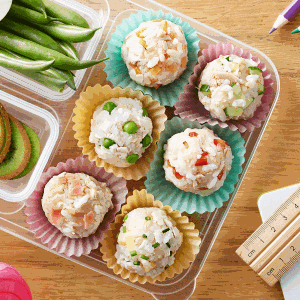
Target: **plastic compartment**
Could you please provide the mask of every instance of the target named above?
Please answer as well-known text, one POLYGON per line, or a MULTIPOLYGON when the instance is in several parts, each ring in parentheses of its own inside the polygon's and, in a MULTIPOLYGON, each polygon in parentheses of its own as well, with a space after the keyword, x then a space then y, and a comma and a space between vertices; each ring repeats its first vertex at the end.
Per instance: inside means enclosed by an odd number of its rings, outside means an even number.
MULTIPOLYGON (((96 48, 99 43, 109 12, 104 9, 100 15, 95 11, 89 7, 78 2, 73 0, 66 0, 62 1, 56 0, 52 1, 56 3, 67 8, 71 9, 80 14, 86 19, 91 29, 102 28, 97 31, 92 39, 84 43, 79 43, 75 45, 76 48, 80 56, 81 60, 91 60, 95 52, 96 48)), ((63 101, 68 99, 74 95, 75 91, 68 87, 66 87, 63 93, 56 92, 37 82, 15 71, 0 67, 0 76, 5 77, 11 81, 48 99, 55 101, 63 101)), ((87 69, 85 69, 74 71, 75 76, 75 83, 77 89, 81 83, 87 69)), ((106 4, 106 10, 108 7, 106 4)))
MULTIPOLYGON (((195 288, 195 280, 202 268, 232 203, 263 133, 279 95, 279 76, 275 66, 269 58, 261 52, 220 32, 209 27, 152 0, 135 0, 135 2, 127 0, 119 1, 113 1, 97 0, 97 4, 89 0, 88 5, 98 13, 98 18, 102 18, 102 23, 106 24, 102 31, 102 35, 96 49, 93 59, 104 57, 103 51, 107 48, 106 43, 110 38, 111 33, 115 31, 116 26, 121 23, 122 19, 139 10, 161 10, 166 13, 170 12, 174 15, 180 17, 197 30, 200 40, 200 49, 207 48, 209 44, 215 44, 219 42, 232 43, 249 51, 260 58, 272 72, 271 77, 274 82, 274 100, 268 116, 260 128, 251 133, 241 134, 246 142, 245 162, 243 166, 243 171, 234 191, 230 196, 229 201, 225 202, 223 207, 211 213, 200 214, 196 213, 189 215, 190 220, 194 222, 199 230, 202 241, 199 253, 191 266, 180 275, 161 283, 143 285, 125 280, 113 273, 102 260, 99 250, 93 251, 90 255, 77 258, 73 257, 69 258, 55 252, 36 240, 25 221, 26 219, 21 203, 10 203, 0 200, 0 210, 6 214, 0 214, 0 223, 1 229, 38 246, 97 272, 108 276, 136 288, 153 295, 154 299, 189 299, 195 288)), ((97 66, 87 70, 77 92, 71 95, 69 99, 59 102, 56 98, 54 102, 49 100, 50 96, 42 97, 32 92, 32 87, 25 88, 15 82, 11 82, 0 73, 0 88, 25 100, 40 107, 46 104, 50 105, 56 112, 59 119, 60 130, 59 134, 60 144, 60 151, 53 152, 46 166, 55 165, 60 161, 64 161, 68 158, 75 158, 81 154, 81 150, 68 145, 67 141, 70 136, 64 135, 64 131, 72 135, 72 122, 69 123, 78 94, 88 86, 93 86, 98 83, 106 84, 106 76, 103 70, 104 62, 97 66), (67 157, 61 154, 64 149, 70 150, 67 157)), ((128 186, 130 190, 143 187, 143 181, 133 182, 128 180, 128 186)), ((72 3, 72 8, 76 9, 78 2, 67 0, 53 0, 62 4, 72 3)), ((173 108, 167 108, 168 113, 172 114, 173 108)), ((82 3, 86 3, 86 0, 77 0, 82 3)), ((78 12, 83 14, 84 10, 78 12)), ((64 98, 56 95, 57 98, 64 98)))
POLYGON ((59 126, 56 114, 50 107, 49 109, 53 111, 53 114, 44 109, 31 104, 8 94, 4 92, 0 91, 0 102, 5 106, 6 111, 23 123, 27 125, 37 133, 41 144, 41 154, 37 163, 32 171, 24 177, 14 180, 0 180, 0 197, 11 202, 19 202, 28 198, 34 190, 37 183, 42 173, 55 145, 58 138, 59 126))

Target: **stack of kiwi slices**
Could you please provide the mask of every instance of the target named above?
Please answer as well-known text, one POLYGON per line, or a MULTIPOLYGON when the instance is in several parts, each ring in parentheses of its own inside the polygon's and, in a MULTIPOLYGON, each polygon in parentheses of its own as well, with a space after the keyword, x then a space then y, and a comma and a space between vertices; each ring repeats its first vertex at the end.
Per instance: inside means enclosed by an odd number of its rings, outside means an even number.
POLYGON ((11 115, 7 113, 1 102, 0 104, 0 180, 8 180, 21 178, 29 173, 34 167, 37 162, 40 155, 41 148, 39 139, 36 133, 26 125, 22 123, 11 115))

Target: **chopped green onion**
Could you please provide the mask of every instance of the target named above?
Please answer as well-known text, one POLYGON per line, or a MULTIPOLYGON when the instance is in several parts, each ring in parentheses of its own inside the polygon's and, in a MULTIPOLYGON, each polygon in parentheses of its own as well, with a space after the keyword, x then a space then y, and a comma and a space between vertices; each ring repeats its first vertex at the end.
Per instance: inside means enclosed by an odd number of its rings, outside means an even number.
POLYGON ((147 238, 147 235, 145 234, 142 235, 143 238, 147 238))
POLYGON ((230 56, 226 57, 226 60, 229 61, 230 61, 230 56))
POLYGON ((134 260, 133 265, 140 265, 140 261, 135 261, 134 260))
POLYGON ((145 220, 149 221, 150 219, 151 221, 151 217, 147 216, 146 218, 145 216, 145 220))
POLYGON ((125 215, 124 219, 123 217, 123 222, 125 222, 127 220, 128 216, 129 215, 125 215))
POLYGON ((166 265, 165 268, 165 270, 170 266, 168 265, 166 265))
POLYGON ((167 242, 166 244, 168 248, 171 248, 170 244, 167 242))
POLYGON ((209 85, 203 84, 200 88, 200 90, 198 91, 202 92, 205 96, 209 96, 211 94, 210 87, 209 85))
POLYGON ((161 232, 164 233, 165 233, 169 231, 171 229, 169 228, 165 229, 161 232))
POLYGON ((262 70, 256 66, 252 66, 248 67, 248 68, 251 75, 258 75, 263 72, 262 71, 262 70))
POLYGON ((123 233, 126 233, 126 226, 123 226, 123 233))
POLYGON ((156 248, 161 244, 157 242, 151 246, 154 248, 156 248))
POLYGON ((232 87, 236 85, 236 83, 232 83, 230 86, 232 87))
POLYGON ((118 238, 120 233, 119 232, 116 236, 118 240, 118 238))
POLYGON ((172 256, 173 252, 171 250, 170 252, 170 256, 172 256))
POLYGON ((137 254, 137 252, 135 250, 130 252, 131 257, 138 255, 137 254))
POLYGON ((149 260, 149 257, 145 256, 146 255, 141 255, 141 258, 147 260, 149 260))

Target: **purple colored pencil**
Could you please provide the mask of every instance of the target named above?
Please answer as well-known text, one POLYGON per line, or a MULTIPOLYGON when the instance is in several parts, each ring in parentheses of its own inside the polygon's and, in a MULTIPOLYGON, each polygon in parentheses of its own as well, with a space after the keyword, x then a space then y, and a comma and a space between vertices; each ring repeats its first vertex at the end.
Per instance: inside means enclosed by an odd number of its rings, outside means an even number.
POLYGON ((284 9, 278 17, 269 33, 270 34, 287 23, 293 19, 300 10, 300 0, 294 0, 284 9))

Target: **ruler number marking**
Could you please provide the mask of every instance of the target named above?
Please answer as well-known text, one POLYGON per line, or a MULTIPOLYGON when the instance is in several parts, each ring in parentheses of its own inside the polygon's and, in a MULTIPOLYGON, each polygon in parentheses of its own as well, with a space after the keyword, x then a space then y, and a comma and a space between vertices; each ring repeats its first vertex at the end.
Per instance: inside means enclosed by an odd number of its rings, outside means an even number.
POLYGON ((290 249, 293 249, 291 250, 297 253, 297 251, 296 251, 294 246, 290 246, 290 249))
POLYGON ((271 232, 272 230, 275 234, 276 230, 275 227, 271 227, 271 232))
POLYGON ((284 263, 282 264, 286 264, 281 257, 280 259, 279 257, 279 261, 280 260, 284 263))

